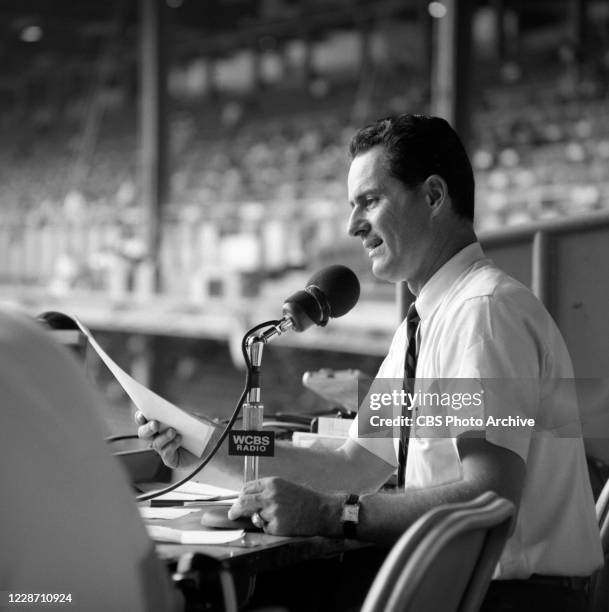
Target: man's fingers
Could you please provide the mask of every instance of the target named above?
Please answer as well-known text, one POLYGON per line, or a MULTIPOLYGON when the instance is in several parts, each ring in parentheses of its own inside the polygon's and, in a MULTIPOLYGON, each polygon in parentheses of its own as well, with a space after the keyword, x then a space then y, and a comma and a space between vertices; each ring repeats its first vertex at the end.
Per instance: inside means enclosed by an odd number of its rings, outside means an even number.
POLYGON ((259 495, 244 495, 242 494, 236 502, 230 507, 228 514, 229 518, 232 520, 241 516, 251 516, 254 512, 259 511, 263 508, 263 502, 259 495))
POLYGON ((148 421, 142 412, 138 410, 139 411, 136 411, 134 415, 134 419, 138 425, 143 425, 147 423, 148 421))
POLYGON ((240 517, 246 517, 250 516, 255 512, 257 508, 245 506, 238 501, 229 508, 228 517, 231 521, 240 517))
MULTIPOLYGON (((264 529, 265 533, 272 535, 284 535, 276 518, 274 517, 265 525, 264 529)), ((287 536, 287 531, 286 534, 287 536)))
MULTIPOLYGON (((155 436, 152 441, 152 447, 159 452, 168 452, 171 448, 169 445, 175 442, 175 440, 177 433, 173 428, 169 428, 161 433, 155 436)), ((180 445, 177 443, 176 448, 180 445)))
POLYGON ((176 435, 171 441, 161 448, 161 451, 164 455, 173 453, 177 454, 182 442, 182 438, 180 435, 176 435))
POLYGON ((245 483, 243 487, 242 494, 251 494, 263 491, 265 487, 264 479, 260 479, 256 480, 252 480, 245 483))
POLYGON ((228 513, 228 517, 232 520, 241 516, 250 516, 257 509, 250 504, 248 511, 248 506, 246 502, 240 497, 229 509, 228 513))
POLYGON ((151 438, 154 434, 150 432, 150 428, 146 425, 142 425, 140 426, 139 426, 137 431, 138 435, 139 438, 145 440, 151 438))
POLYGON ((167 443, 159 449, 156 449, 153 441, 153 447, 160 455, 163 461, 169 468, 178 468, 182 457, 180 454, 181 436, 177 435, 172 441, 167 443))
POLYGON ((272 495, 276 493, 284 487, 287 481, 277 477, 266 477, 259 479, 246 482, 243 488, 243 493, 253 494, 254 493, 266 493, 272 495))
POLYGON ((172 444, 170 450, 164 451, 161 455, 163 462, 169 467, 173 469, 179 467, 180 463, 180 451, 178 446, 172 444))
POLYGON ((238 500, 229 508, 228 513, 228 517, 230 520, 234 520, 242 516, 241 507, 241 506, 238 500))
POLYGON ((240 516, 250 516, 257 511, 262 515, 263 510, 268 510, 270 505, 274 503, 274 497, 279 479, 272 477, 249 481, 245 484, 239 498, 229 510, 229 518, 234 519, 240 516))
POLYGON ((148 440, 158 433, 159 425, 157 421, 151 420, 142 425, 138 428, 138 437, 142 439, 148 440))

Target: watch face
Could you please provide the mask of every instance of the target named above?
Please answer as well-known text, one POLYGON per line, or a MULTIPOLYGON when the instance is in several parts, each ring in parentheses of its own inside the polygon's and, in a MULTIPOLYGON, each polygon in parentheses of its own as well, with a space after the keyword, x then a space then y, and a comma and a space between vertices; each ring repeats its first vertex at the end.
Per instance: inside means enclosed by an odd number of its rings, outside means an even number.
POLYGON ((342 519, 345 523, 347 521, 357 523, 359 516, 359 505, 344 505, 342 515, 342 519))

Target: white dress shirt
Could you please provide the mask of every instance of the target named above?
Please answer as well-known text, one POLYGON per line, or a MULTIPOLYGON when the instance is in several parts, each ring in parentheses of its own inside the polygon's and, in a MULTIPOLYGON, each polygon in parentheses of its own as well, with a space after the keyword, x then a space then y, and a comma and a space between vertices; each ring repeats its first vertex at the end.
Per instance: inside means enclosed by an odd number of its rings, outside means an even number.
MULTIPOLYGON (((416 374, 418 388, 426 388, 433 381, 443 390, 482 390, 484 400, 481 406, 469 406, 456 411, 450 407, 413 405, 412 415, 434 414, 443 420, 449 413, 463 418, 458 424, 429 427, 415 423, 411 429, 406 472, 406 488, 428 488, 456 481, 463 477, 457 446, 457 436, 477 429, 489 441, 517 453, 526 462, 526 476, 515 529, 507 543, 495 573, 495 579, 525 578, 534 573, 550 575, 587 575, 602 564, 600 540, 581 436, 571 361, 562 336, 546 309, 528 289, 496 267, 483 253, 479 243, 473 243, 454 256, 425 284, 415 302, 421 321, 419 329, 420 343, 416 374), (496 419, 507 417, 534 418, 537 426, 489 426, 486 419, 491 416, 496 419), (466 417, 480 417, 483 424, 462 424, 466 417)), ((370 412, 361 409, 350 433, 351 437, 390 464, 397 465, 396 452, 398 440, 394 437, 362 437, 358 432, 368 431, 363 421, 370 412)), ((377 380, 391 379, 394 388, 403 376, 406 341, 405 320, 396 331, 390 349, 377 374, 377 380)))

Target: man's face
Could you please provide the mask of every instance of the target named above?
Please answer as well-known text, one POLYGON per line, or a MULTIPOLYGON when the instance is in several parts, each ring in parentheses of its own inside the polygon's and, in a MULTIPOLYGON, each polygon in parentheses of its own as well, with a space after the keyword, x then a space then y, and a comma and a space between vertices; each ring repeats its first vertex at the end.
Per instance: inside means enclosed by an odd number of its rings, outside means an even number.
POLYGON ((348 198, 352 209, 347 229, 350 235, 360 237, 372 263, 372 271, 378 278, 395 282, 406 280, 410 286, 416 287, 426 266, 426 261, 431 245, 431 212, 421 188, 409 189, 400 181, 389 174, 384 148, 379 145, 358 156, 352 161, 348 176, 348 198))

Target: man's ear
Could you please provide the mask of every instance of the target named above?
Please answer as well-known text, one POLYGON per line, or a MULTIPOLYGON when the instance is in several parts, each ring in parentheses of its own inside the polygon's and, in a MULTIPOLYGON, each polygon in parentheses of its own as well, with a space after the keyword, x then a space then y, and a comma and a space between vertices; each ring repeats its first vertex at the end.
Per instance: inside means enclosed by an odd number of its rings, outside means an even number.
POLYGON ((432 216, 437 215, 444 208, 444 204, 449 200, 448 188, 445 180, 440 176, 436 174, 432 174, 424 181, 423 185, 426 201, 431 210, 432 216))

